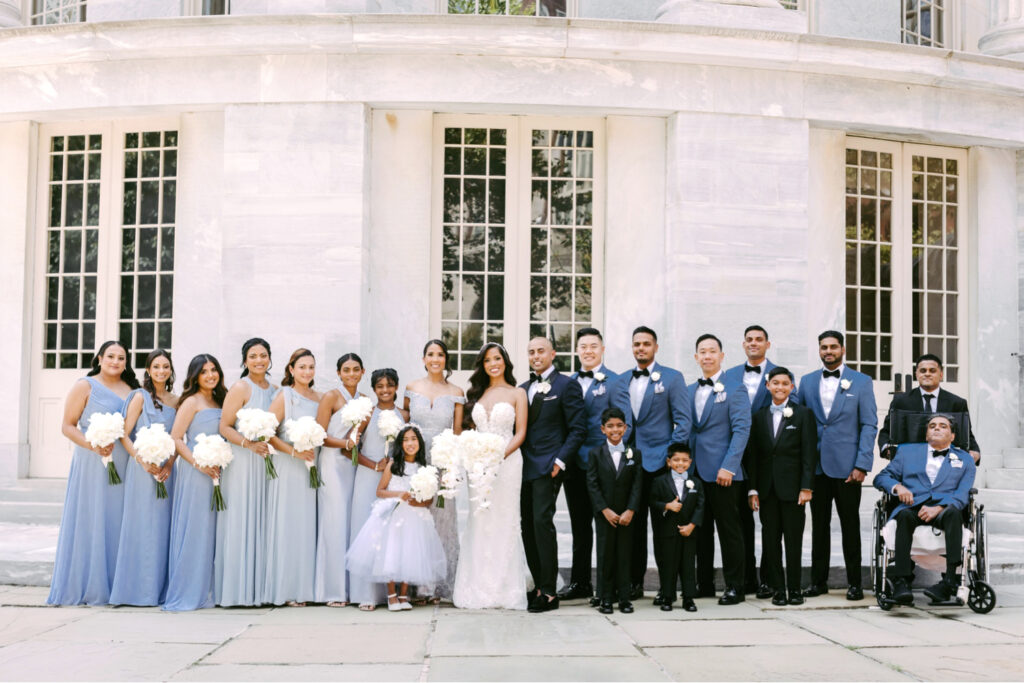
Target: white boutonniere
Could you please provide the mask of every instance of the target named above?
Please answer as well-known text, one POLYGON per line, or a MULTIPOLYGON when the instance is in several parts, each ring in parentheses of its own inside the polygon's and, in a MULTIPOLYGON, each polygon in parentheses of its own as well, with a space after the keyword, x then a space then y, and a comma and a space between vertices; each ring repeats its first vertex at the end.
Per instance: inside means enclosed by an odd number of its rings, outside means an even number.
POLYGON ((625 456, 627 460, 632 460, 633 458, 633 453, 632 449, 627 449, 625 452, 625 456))
POLYGON ((793 408, 787 405, 782 412, 782 413, 785 418, 790 418, 793 414, 793 408))
POLYGON ((851 384, 850 380, 846 379, 842 379, 840 382, 840 386, 843 391, 847 390, 850 388, 851 384))
POLYGON ((959 459, 957 455, 951 451, 950 451, 948 455, 948 457, 951 462, 954 461, 958 461, 959 459))
POLYGON ((691 479, 687 479, 685 484, 686 488, 691 490, 694 488, 694 484, 692 480, 691 479))
POLYGON ((650 377, 651 381, 655 382, 659 382, 661 377, 661 373, 657 371, 655 371, 650 374, 650 377))
POLYGON ((594 373, 593 377, 596 382, 604 382, 606 378, 606 377, 605 373, 599 371, 594 373))
POLYGON ((716 382, 713 386, 713 390, 715 393, 719 393, 723 392, 725 388, 723 384, 719 382, 716 382))
POLYGON ((546 381, 542 381, 537 384, 536 392, 542 394, 546 394, 550 391, 551 387, 550 383, 546 381))

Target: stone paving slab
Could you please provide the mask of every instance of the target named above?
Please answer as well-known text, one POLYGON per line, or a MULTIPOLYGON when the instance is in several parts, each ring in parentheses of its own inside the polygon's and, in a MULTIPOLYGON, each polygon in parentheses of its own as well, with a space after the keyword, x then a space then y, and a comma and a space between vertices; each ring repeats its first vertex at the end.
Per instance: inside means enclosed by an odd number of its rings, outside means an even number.
POLYGON ((580 656, 627 656, 637 654, 634 645, 624 633, 598 614, 587 616, 563 616, 556 613, 536 614, 495 611, 453 611, 437 622, 431 650, 433 656, 457 656, 469 654, 476 656, 557 656, 569 654, 580 656))
POLYGON ((88 618, 90 614, 85 611, 68 611, 31 608, 18 608, 11 607, 0 609, 0 647, 26 640, 43 637, 42 635, 80 619, 88 618))
POLYGON ((268 626, 255 626, 216 650, 204 663, 233 664, 336 664, 359 663, 421 663, 426 655, 425 645, 429 632, 429 625, 407 625, 394 622, 390 624, 268 626))
POLYGON ((864 655, 885 663, 921 680, 944 681, 1017 681, 1024 680, 1024 646, 1018 645, 976 645, 929 647, 905 647, 871 648, 858 651, 864 655))
POLYGON ((427 681, 557 681, 575 680, 594 681, 662 681, 671 680, 657 663, 637 652, 634 656, 612 657, 547 656, 533 657, 432 657, 427 681))
POLYGON ((0 594, 0 606, 15 606, 38 607, 46 606, 46 599, 49 593, 49 587, 29 586, 11 586, 2 594, 0 594))
POLYGON ((620 620, 619 625, 641 648, 669 646, 712 646, 825 644, 826 640, 807 631, 779 621, 747 620, 700 620, 672 622, 620 620))
POLYGON ((955 621, 973 625, 983 629, 989 629, 1024 638, 1024 608, 1010 607, 1009 608, 997 609, 985 616, 968 611, 953 615, 947 618, 955 619, 955 621))
POLYGON ((420 681, 423 666, 419 664, 359 664, 325 665, 314 664, 268 665, 202 664, 187 668, 173 676, 169 681, 256 681, 260 680, 281 681, 420 681))
POLYGON ((429 624, 434 617, 434 606, 419 606, 407 611, 396 613, 390 612, 382 606, 370 612, 359 611, 355 604, 340 608, 331 608, 323 606, 291 607, 276 608, 251 616, 251 622, 255 624, 278 625, 325 624, 429 624))
POLYGON ((0 678, 5 680, 48 681, 80 680, 85 681, 133 680, 146 681, 163 681, 201 658, 216 646, 207 644, 76 642, 49 640, 27 640, 0 648, 0 678))
MULTIPOLYGON (((116 643, 207 643, 217 645, 241 634, 249 628, 250 620, 223 613, 215 616, 195 613, 160 613, 134 614, 128 619, 118 610, 106 610, 89 615, 70 624, 49 631, 38 637, 42 640, 51 640, 89 642, 99 639, 116 643)), ((46 611, 60 612, 64 610, 54 608, 46 611)))

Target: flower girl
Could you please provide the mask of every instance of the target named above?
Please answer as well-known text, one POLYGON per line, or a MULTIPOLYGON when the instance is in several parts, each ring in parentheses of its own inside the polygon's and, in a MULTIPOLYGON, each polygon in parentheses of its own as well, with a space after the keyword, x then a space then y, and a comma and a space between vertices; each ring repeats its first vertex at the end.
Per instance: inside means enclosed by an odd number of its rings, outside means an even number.
POLYGON ((390 467, 385 468, 377 488, 377 500, 368 519, 351 545, 348 557, 349 571, 388 583, 388 610, 393 611, 412 609, 408 596, 408 584, 431 586, 446 576, 446 556, 429 511, 437 488, 437 471, 426 466, 425 448, 422 436, 415 426, 405 424, 395 439, 390 452, 390 467), (396 593, 396 583, 401 585, 396 593))

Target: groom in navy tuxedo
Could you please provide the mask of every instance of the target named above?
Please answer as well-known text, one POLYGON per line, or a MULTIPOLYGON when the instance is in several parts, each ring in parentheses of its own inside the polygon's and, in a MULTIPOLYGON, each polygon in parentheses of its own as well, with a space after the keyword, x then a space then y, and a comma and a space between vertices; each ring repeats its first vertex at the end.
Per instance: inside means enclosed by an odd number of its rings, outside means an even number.
POLYGON ((521 529, 527 560, 536 588, 530 597, 529 612, 542 612, 557 609, 560 604, 556 593, 557 561, 557 540, 553 518, 562 473, 574 459, 586 436, 586 421, 582 390, 578 382, 558 372, 553 366, 556 354, 552 342, 545 337, 534 337, 528 344, 528 358, 531 369, 530 380, 520 385, 527 393, 529 405, 526 437, 521 447, 524 460, 521 494, 521 529))

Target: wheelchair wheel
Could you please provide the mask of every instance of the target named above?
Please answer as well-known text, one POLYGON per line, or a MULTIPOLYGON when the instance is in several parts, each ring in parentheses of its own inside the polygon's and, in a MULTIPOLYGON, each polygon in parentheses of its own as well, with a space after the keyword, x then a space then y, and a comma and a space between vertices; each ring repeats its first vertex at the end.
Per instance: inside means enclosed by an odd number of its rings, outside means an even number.
POLYGON ((979 580, 974 582, 970 589, 968 600, 968 605, 973 612, 980 614, 986 614, 992 611, 996 605, 996 596, 994 590, 988 583, 979 580))
POLYGON ((887 578, 884 581, 884 585, 881 590, 875 590, 876 601, 879 607, 884 611, 890 611, 895 603, 892 599, 891 596, 893 592, 893 584, 891 580, 887 578))

